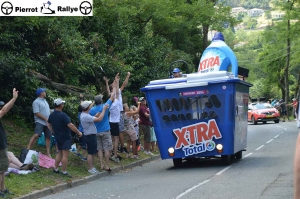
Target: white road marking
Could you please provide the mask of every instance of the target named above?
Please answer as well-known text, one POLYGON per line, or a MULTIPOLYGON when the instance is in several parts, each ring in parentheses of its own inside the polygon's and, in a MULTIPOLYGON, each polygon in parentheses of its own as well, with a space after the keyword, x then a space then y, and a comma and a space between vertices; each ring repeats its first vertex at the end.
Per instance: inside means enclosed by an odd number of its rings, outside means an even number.
POLYGON ((256 149, 254 150, 257 151, 264 147, 264 145, 262 145, 256 149))
POLYGON ((230 168, 232 166, 228 166, 226 167, 214 175, 220 175, 230 168))
POLYGON ((250 153, 246 155, 242 158, 243 159, 253 154, 254 153, 250 153))
POLYGON ((202 185, 210 181, 211 180, 206 180, 196 185, 189 189, 188 189, 173 199, 179 199, 193 190, 202 185))
MULTIPOLYGON (((193 190, 201 186, 210 181, 211 180, 206 180, 188 189, 173 199, 179 199, 181 198, 193 190)), ((232 167, 230 166, 228 166, 226 167, 214 175, 220 175, 226 171, 230 168, 232 167)), ((279 135, 276 135, 274 138, 274 139, 272 139, 266 142, 267 144, 273 141, 273 140, 279 137, 279 135)), ((243 159, 244 159, 253 154, 254 153, 249 153, 242 158, 243 159)), ((254 150, 257 151, 264 147, 266 145, 262 145, 256 149, 254 150)), ((286 130, 285 128, 285 131, 281 132, 281 134, 285 132, 286 130)))
POLYGON ((268 144, 274 140, 272 139, 266 142, 268 144))

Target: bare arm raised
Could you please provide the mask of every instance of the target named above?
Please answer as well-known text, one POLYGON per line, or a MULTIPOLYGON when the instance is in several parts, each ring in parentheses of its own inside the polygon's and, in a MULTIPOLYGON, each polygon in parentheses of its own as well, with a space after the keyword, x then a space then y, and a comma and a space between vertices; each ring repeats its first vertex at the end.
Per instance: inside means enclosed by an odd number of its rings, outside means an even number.
POLYGON ((128 83, 130 75, 131 75, 130 72, 127 72, 127 75, 120 89, 121 92, 124 90, 128 83))
POLYGON ((0 118, 1 118, 11 109, 15 102, 18 96, 18 92, 14 87, 13 92, 13 98, 7 103, 6 103, 0 111, 0 118))

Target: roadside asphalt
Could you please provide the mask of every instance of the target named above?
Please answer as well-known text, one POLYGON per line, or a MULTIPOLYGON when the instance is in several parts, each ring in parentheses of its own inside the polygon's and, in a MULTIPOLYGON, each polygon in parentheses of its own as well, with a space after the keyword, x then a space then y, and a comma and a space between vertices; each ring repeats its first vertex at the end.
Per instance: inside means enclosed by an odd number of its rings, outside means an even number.
POLYGON ((156 160, 160 159, 160 155, 155 155, 148 158, 141 160, 125 165, 119 165, 118 167, 111 169, 113 171, 109 172, 104 171, 98 174, 85 177, 81 179, 71 180, 69 182, 60 184, 39 190, 34 191, 30 193, 16 198, 19 199, 36 199, 60 192, 71 188, 85 184, 90 182, 107 176, 112 175, 121 171, 133 168, 134 167, 141 166, 146 163, 156 160))

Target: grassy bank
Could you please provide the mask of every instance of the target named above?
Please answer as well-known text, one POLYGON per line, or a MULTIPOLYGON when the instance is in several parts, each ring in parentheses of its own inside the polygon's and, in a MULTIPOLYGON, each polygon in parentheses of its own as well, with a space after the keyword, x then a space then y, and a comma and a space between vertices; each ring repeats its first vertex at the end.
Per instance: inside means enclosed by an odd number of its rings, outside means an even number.
MULTIPOLYGON (((33 192, 31 191, 39 190, 62 183, 72 180, 80 179, 90 175, 87 171, 87 163, 80 158, 74 154, 70 152, 69 159, 68 172, 72 175, 72 179, 53 173, 52 169, 48 169, 40 167, 40 171, 26 175, 21 175, 11 174, 5 178, 5 185, 10 191, 16 193, 12 197, 17 197, 33 192)), ((30 138, 32 136, 34 128, 30 125, 26 124, 24 120, 20 119, 11 120, 6 118, 2 120, 5 129, 7 134, 8 140, 8 150, 13 152, 17 157, 19 156, 22 148, 26 148, 30 138)), ((135 161, 134 159, 128 158, 123 154, 121 154, 122 159, 121 164, 125 165, 135 161)), ((45 146, 44 148, 35 144, 33 149, 42 153, 46 154, 45 146)), ((95 165, 97 169, 100 169, 99 159, 96 156, 95 161, 95 165)), ((110 162, 110 167, 113 168, 118 167, 119 165, 111 161, 110 162)), ((51 153, 52 157, 55 157, 55 147, 51 147, 51 153)), ((140 152, 140 159, 144 159, 148 157, 143 153, 140 152)))

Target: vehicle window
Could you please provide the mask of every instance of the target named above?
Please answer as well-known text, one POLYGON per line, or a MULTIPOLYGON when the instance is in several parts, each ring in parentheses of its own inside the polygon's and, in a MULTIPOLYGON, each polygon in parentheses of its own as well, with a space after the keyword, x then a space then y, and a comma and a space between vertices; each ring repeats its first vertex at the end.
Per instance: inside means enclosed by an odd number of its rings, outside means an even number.
POLYGON ((256 104, 255 107, 257 109, 263 109, 272 108, 269 104, 265 103, 261 103, 263 104, 256 104))

